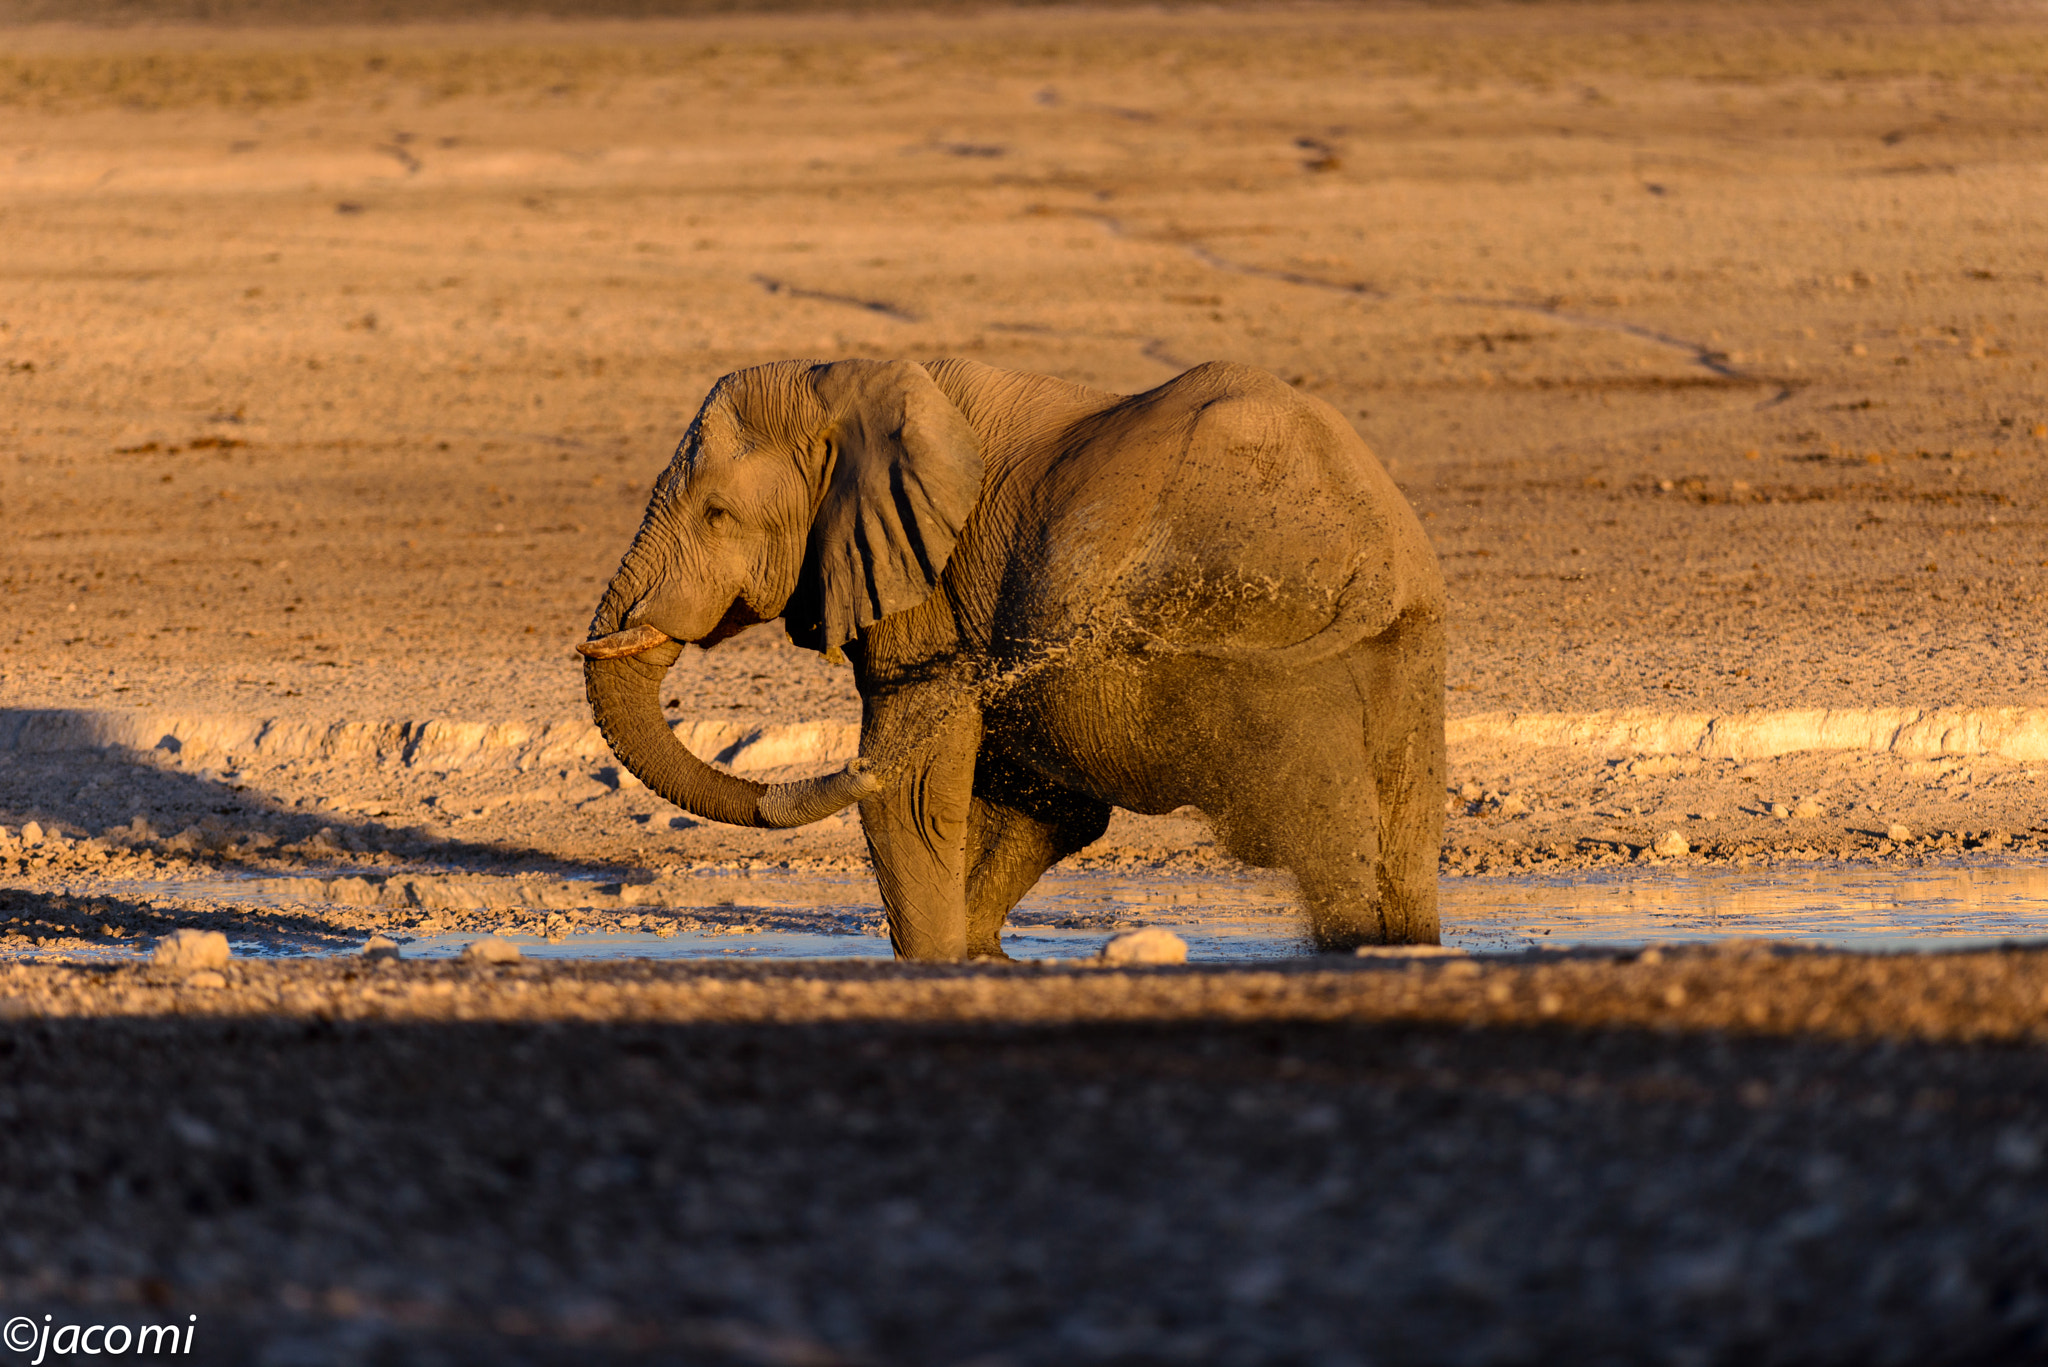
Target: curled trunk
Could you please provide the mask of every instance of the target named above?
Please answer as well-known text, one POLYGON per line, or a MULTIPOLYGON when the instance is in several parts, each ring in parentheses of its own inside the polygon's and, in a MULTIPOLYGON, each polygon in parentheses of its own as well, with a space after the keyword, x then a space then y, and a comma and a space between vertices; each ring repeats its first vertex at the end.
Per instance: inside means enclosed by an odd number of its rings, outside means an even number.
POLYGON ((663 678, 683 647, 672 639, 630 655, 585 657, 586 692, 599 728, 618 760, 656 794, 697 816, 737 826, 782 828, 815 822, 880 790, 881 782, 856 759, 840 771, 793 783, 763 785, 711 767, 677 740, 663 716, 658 695, 663 678))

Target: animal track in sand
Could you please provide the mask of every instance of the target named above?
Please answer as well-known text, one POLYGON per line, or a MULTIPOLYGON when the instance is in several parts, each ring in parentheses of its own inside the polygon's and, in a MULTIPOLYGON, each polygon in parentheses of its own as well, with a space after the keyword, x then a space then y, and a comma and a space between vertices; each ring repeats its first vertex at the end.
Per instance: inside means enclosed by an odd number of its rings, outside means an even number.
MULTIPOLYGON (((1772 407, 1791 398, 1795 387, 1767 377, 1750 374, 1733 365, 1724 351, 1641 324, 1568 312, 1557 302, 1457 294, 1433 296, 1438 301, 1465 307, 1531 312, 1571 327, 1612 332, 1685 354, 1691 363, 1727 380, 1778 386, 1777 393, 1758 407, 1772 407)), ((1394 302, 1399 296, 1386 288, 1364 281, 1332 279, 1302 271, 1253 264, 1228 258, 1200 240, 1180 240, 1173 243, 1210 269, 1377 302, 1394 302)), ((843 305, 904 322, 922 322, 922 314, 886 301, 797 286, 781 279, 757 273, 751 278, 770 294, 843 305)), ((1098 211, 1070 210, 1072 216, 1093 221, 1114 237, 1134 241, 1165 241, 1133 230, 1119 217, 1098 211)), ((1141 355, 1174 370, 1184 370, 1194 363, 1175 355, 1167 338, 1150 337, 1140 346, 1141 355)), ((1021 324, 995 324, 991 329, 1060 337, 1094 336, 1086 332, 1021 324)))
POLYGON ((799 287, 773 277, 756 273, 751 278, 770 294, 784 294, 790 297, 844 305, 884 316, 900 322, 918 322, 923 319, 921 315, 885 301, 864 299, 854 296, 799 287))
MULTIPOLYGON (((1685 354, 1692 363, 1728 380, 1778 386, 1778 392, 1759 407, 1770 407, 1789 399, 1796 388, 1777 380, 1745 372, 1731 364, 1726 352, 1642 324, 1570 313, 1556 302, 1453 294, 1432 296, 1436 301, 1467 307, 1518 311, 1537 314, 1569 326, 1617 333, 1685 354)), ((1399 298, 1394 292, 1369 282, 1337 280, 1295 270, 1249 264, 1224 256, 1200 240, 1172 240, 1180 248, 1202 264, 1221 271, 1378 302, 1393 302, 1399 298)), ((1072 216, 1096 222, 1113 236, 1132 241, 1168 241, 1130 229, 1119 217, 1098 211, 1071 210, 1072 216)), ((1144 353, 1156 359, 1164 359, 1153 350, 1163 344, 1154 342, 1144 353)))

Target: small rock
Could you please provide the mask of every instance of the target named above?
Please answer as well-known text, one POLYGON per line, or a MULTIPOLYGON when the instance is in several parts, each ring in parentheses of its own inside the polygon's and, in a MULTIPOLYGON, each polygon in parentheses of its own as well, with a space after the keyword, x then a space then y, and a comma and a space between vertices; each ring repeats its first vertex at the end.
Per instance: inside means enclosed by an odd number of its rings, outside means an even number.
POLYGON ((1781 819, 1789 818, 1792 814, 1792 810, 1783 803, 1773 803, 1768 806, 1768 811, 1771 816, 1781 819))
POLYGON ((518 961, 523 956, 517 946, 501 937, 493 935, 474 940, 462 950, 462 957, 466 960, 482 963, 506 963, 518 961))
POLYGON ((1904 843, 1909 841, 1913 838, 1913 834, 1909 827, 1895 822, 1887 830, 1887 838, 1896 843, 1904 843))
POLYGON ((1807 798, 1802 800, 1792 809, 1792 814, 1795 818, 1806 819, 1818 818, 1826 814, 1823 806, 1812 798, 1807 798))
POLYGON ((226 977, 221 973, 211 969, 203 969, 186 975, 184 985, 194 989, 217 990, 226 988, 226 977))
POLYGON ((200 970, 223 967, 230 962, 231 952, 227 939, 222 932, 185 928, 172 932, 158 941, 152 951, 151 962, 159 968, 200 970))
POLYGON ((121 840, 129 843, 140 843, 159 839, 160 835, 146 818, 138 814, 132 817, 125 826, 109 828, 102 833, 104 838, 121 840))
POLYGON ((2032 1173, 2041 1166, 2044 1146, 2038 1137, 2016 1128, 2007 1128, 1997 1138, 1992 1149, 1998 1165, 2019 1173, 2032 1173))
POLYGON ((42 843, 44 836, 44 830, 38 822, 28 821, 21 829, 21 841, 23 845, 33 847, 42 843))
POLYGON ((366 942, 362 951, 363 958, 367 960, 398 960, 401 956, 399 944, 382 934, 374 934, 366 942))
POLYGON ((1469 782, 1460 787, 1459 794, 1465 801, 1479 801, 1484 795, 1484 790, 1479 784, 1469 782))
POLYGON ((1678 831, 1672 828, 1657 839, 1652 847, 1656 854, 1665 857, 1677 857, 1691 853, 1690 842, 1678 831))
POLYGON ((1504 817, 1513 817, 1527 814, 1529 810, 1528 804, 1518 797, 1511 795, 1504 795, 1499 800, 1497 808, 1498 814, 1504 817))
POLYGON ((1181 964, 1187 962, 1188 950, 1186 942, 1174 933, 1155 926, 1118 935, 1107 942, 1100 952, 1101 961, 1113 964, 1181 964))

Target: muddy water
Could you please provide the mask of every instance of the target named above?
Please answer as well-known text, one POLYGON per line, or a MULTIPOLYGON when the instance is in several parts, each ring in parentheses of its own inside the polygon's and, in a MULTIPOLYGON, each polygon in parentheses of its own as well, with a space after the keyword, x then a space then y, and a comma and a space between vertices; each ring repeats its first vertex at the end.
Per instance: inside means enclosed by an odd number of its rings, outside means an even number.
MULTIPOLYGON (((1575 877, 1446 879, 1443 884, 1444 944, 1476 953, 1515 952, 1537 947, 1663 944, 1754 937, 1863 949, 1958 948, 1977 943, 2048 937, 2048 865, 1887 868, 1838 865, 1770 872, 1638 870, 1575 877)), ((691 876, 646 885, 445 875, 429 878, 278 878, 97 884, 91 892, 157 901, 171 899, 317 917, 323 906, 388 906, 409 925, 389 932, 415 957, 450 956, 493 927, 534 957, 889 957, 871 882, 863 876, 799 876, 770 872, 691 876)), ((1060 873, 1047 877, 1014 912, 1004 938, 1010 955, 1023 959, 1092 957, 1112 933, 1147 925, 1169 928, 1187 940, 1193 960, 1255 960, 1308 954, 1292 890, 1278 878, 1060 873)), ((267 955, 346 952, 356 938, 310 928, 303 936, 280 930, 237 943, 237 952, 267 955)))

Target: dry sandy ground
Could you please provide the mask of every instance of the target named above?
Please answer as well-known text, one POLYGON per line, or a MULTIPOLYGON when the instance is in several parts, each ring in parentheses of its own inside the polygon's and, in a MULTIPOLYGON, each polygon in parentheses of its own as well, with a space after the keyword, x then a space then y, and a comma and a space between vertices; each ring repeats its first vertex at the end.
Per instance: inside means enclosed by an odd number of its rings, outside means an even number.
MULTIPOLYGON (((633 526, 646 488, 711 378, 783 355, 961 355, 1134 391, 1218 356, 1268 366, 1353 414, 1424 514, 1454 587, 1452 713, 1466 718, 1633 708, 1721 717, 1795 708, 2040 708, 2044 602, 2043 177, 2048 37, 2032 11, 1633 6, 765 17, 336 29, 13 29, 1 60, 0 489, 10 536, 0 575, 0 686, 8 709, 150 707, 177 716, 554 724, 582 715, 572 641, 633 526)), ((1628 858, 1673 827, 1715 858, 1879 852, 1892 824, 1955 845, 2037 823, 2048 714, 2031 713, 2029 745, 1781 762, 1770 753, 1663 774, 1616 774, 1631 748, 1461 745, 1449 866, 1628 858), (1796 824, 1768 814, 1812 797, 1824 816, 1796 824), (1491 822, 1502 791, 1537 812, 1491 822)), ((233 754, 186 753, 182 802, 134 801, 121 778, 81 796, 30 768, 8 773, 0 820, 91 833, 141 814, 170 833, 223 806, 263 816, 320 803, 376 841, 517 795, 468 834, 557 858, 860 857, 857 831, 799 841, 560 819, 566 792, 617 782, 597 755, 554 767, 551 786, 472 769, 479 802, 441 767, 386 777, 293 754, 253 785, 233 754)), ((691 660, 675 681, 679 715, 751 724, 853 721, 844 675, 762 633, 691 660)), ((1197 847, 1198 822, 1111 833, 1116 848, 1197 847)))

